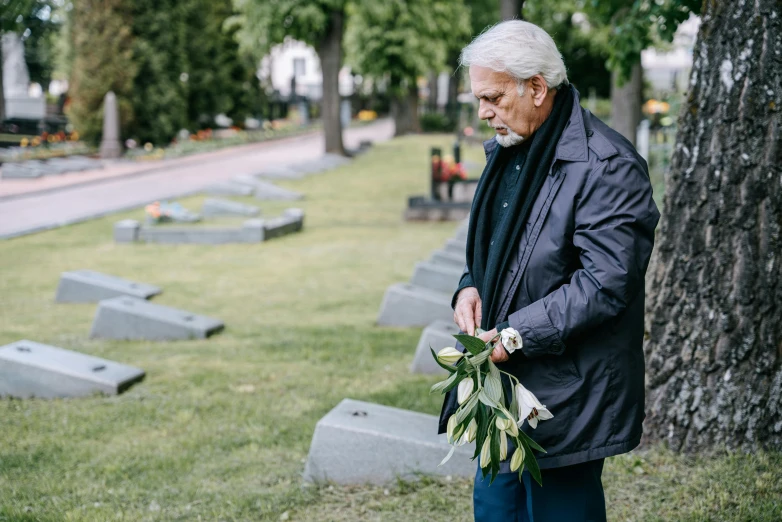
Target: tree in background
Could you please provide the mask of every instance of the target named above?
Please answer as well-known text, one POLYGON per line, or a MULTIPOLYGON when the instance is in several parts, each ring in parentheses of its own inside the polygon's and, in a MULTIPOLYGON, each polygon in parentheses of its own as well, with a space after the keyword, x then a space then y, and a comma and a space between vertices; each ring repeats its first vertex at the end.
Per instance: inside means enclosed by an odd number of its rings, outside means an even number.
POLYGON ((240 15, 237 19, 241 27, 240 32, 242 41, 246 50, 259 59, 268 53, 274 45, 282 43, 289 37, 314 47, 320 60, 322 75, 322 103, 321 114, 324 128, 326 153, 345 154, 340 116, 339 72, 342 66, 342 44, 346 14, 346 0, 280 0, 273 2, 261 0, 233 0, 240 15))
MULTIPOLYGON (((141 142, 151 142, 157 144, 166 144, 182 129, 188 127, 188 84, 191 73, 187 49, 191 46, 197 48, 208 44, 200 40, 188 41, 187 24, 190 0, 132 0, 131 5, 131 25, 134 38, 133 61, 137 68, 131 98, 135 120, 129 128, 130 135, 137 137, 141 142)), ((214 66, 217 70, 222 65, 215 62, 214 66)))
POLYGON ((395 134, 400 135, 420 130, 418 119, 418 94, 417 79, 431 70, 439 70, 446 67, 449 50, 465 43, 470 38, 469 11, 462 1, 426 0, 391 0, 386 2, 365 2, 353 5, 350 12, 351 20, 346 36, 348 62, 357 72, 376 81, 384 82, 390 92, 392 101, 392 113, 396 127, 395 134))
POLYGON ((121 126, 125 131, 133 122, 133 109, 130 101, 137 69, 134 59, 134 38, 131 31, 132 15, 128 0, 81 0, 74 2, 70 15, 70 24, 77 29, 70 32, 73 55, 69 85, 71 101, 67 114, 82 137, 89 142, 97 143, 101 136, 104 97, 108 91, 113 91, 118 99, 121 126))
POLYGON ((670 42, 679 24, 693 13, 698 14, 700 10, 701 0, 635 0, 631 2, 624 0, 582 0, 584 9, 591 23, 597 26, 606 28, 609 32, 608 45, 604 48, 608 54, 607 67, 612 73, 611 99, 612 103, 612 126, 635 145, 636 130, 641 118, 641 110, 643 91, 641 61, 641 51, 653 45, 655 38, 670 42))
POLYGON ((645 431, 648 440, 665 440, 673 450, 696 451, 725 448, 751 451, 763 447, 782 448, 782 285, 780 266, 782 259, 782 150, 780 146, 782 91, 782 25, 778 0, 757 0, 753 2, 705 2, 696 46, 688 96, 680 116, 676 147, 666 185, 661 231, 650 268, 646 318, 647 400, 645 431))

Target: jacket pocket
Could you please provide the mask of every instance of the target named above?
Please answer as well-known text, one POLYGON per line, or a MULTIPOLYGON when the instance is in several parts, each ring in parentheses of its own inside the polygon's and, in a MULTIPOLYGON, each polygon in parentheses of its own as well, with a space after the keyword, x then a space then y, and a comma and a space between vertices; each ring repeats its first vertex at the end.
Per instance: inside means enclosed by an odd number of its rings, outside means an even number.
POLYGON ((581 380, 581 375, 574 361, 574 355, 571 350, 567 350, 560 356, 558 356, 558 361, 556 374, 559 380, 560 386, 567 387, 581 380))

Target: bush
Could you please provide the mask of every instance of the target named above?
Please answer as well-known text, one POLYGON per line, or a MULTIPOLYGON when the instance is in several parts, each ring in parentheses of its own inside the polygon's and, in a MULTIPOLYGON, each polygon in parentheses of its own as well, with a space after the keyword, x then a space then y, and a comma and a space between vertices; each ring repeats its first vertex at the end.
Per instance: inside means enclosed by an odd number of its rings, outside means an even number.
POLYGON ((422 132, 426 133, 430 133, 453 132, 455 129, 455 122, 446 116, 436 112, 420 115, 420 124, 422 132))

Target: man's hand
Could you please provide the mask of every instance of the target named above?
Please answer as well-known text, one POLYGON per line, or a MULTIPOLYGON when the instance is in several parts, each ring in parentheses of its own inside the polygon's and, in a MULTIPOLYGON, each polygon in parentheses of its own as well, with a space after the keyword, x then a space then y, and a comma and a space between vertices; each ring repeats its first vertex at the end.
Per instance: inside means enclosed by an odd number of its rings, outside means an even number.
MULTIPOLYGON (((490 357, 491 361, 495 363, 499 363, 507 361, 509 359, 509 355, 499 338, 498 338, 494 349, 490 357)), ((488 343, 492 339, 498 335, 496 328, 488 331, 478 337, 485 343, 488 343)))
POLYGON ((454 310, 454 321, 462 331, 470 335, 474 335, 476 327, 480 326, 482 314, 482 302, 476 287, 466 287, 460 291, 457 297, 457 301, 454 310))

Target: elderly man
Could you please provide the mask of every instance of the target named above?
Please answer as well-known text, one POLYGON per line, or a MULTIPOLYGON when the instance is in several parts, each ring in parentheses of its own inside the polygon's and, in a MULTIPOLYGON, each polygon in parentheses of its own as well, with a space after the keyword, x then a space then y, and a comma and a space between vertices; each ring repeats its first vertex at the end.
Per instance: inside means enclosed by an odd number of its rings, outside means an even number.
MULTIPOLYGON (((659 213, 654 203, 646 163, 627 140, 580 106, 577 92, 568 82, 564 63, 550 35, 535 25, 518 20, 499 23, 476 39, 462 51, 461 63, 469 68, 472 92, 479 99, 479 116, 497 131, 494 139, 485 143, 487 164, 476 192, 469 223, 466 268, 454 298, 455 321, 464 332, 473 333, 478 326, 488 331, 480 337, 487 341, 508 325, 519 332, 524 346, 510 354, 500 343, 490 357, 502 369, 517 377, 555 415, 532 431, 526 423, 523 429, 548 451, 538 456, 544 484, 540 487, 524 472, 522 480, 505 465, 491 487, 479 468, 474 487, 474 512, 476 521, 578 522, 606 520, 601 475, 605 458, 632 450, 640 442, 644 412, 644 365, 643 348, 644 278, 650 257, 659 213)), ((456 405, 453 393, 447 395, 440 421, 441 433, 456 405)))

